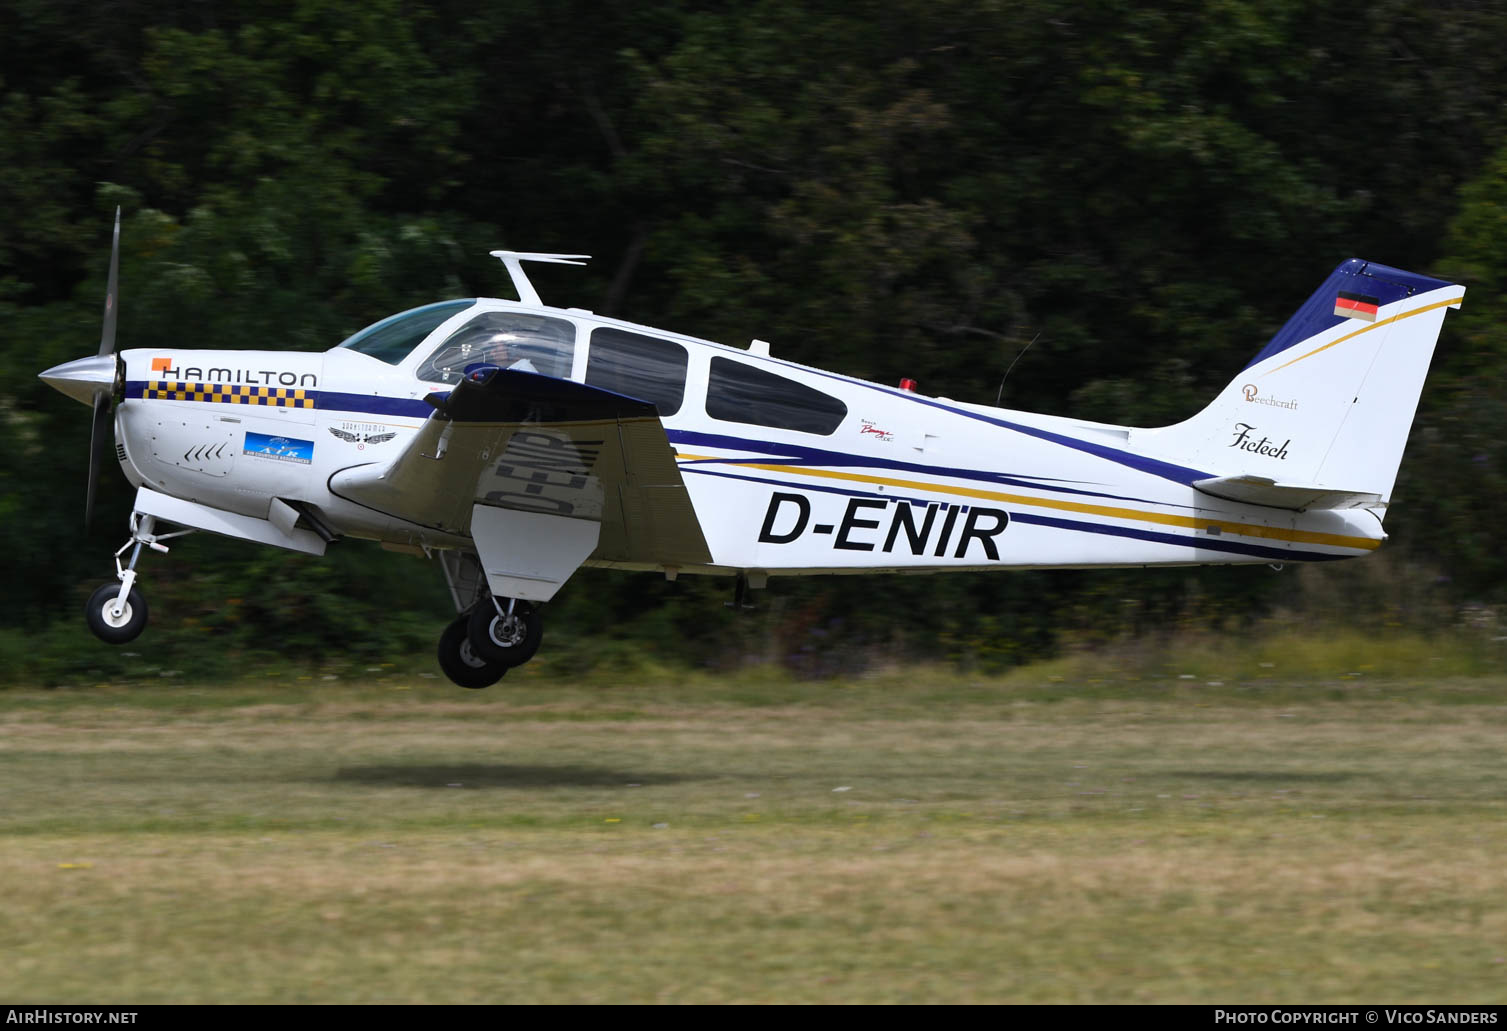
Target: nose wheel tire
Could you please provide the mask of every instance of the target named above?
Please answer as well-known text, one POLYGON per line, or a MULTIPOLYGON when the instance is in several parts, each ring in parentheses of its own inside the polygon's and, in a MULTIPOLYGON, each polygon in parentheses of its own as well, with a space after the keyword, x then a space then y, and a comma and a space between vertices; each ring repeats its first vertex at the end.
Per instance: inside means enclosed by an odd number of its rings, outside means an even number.
POLYGON ((452 682, 464 688, 473 689, 485 688, 495 683, 505 675, 507 667, 503 664, 484 658, 477 654, 470 641, 467 630, 468 622, 465 616, 449 624, 441 636, 438 648, 438 659, 441 669, 452 682))
POLYGON ((136 638, 142 631, 147 623, 148 611, 143 595, 134 586, 129 591, 124 605, 118 613, 114 610, 121 586, 118 581, 100 586, 90 597, 86 609, 86 617, 89 629, 99 639, 110 644, 124 644, 136 638))
MULTIPOLYGON (((518 666, 530 660, 538 650, 542 637, 542 618, 537 609, 527 602, 519 600, 514 602, 511 614, 501 615, 491 599, 485 599, 469 615, 469 639, 477 654, 509 668, 518 666)), ((501 606, 505 614, 507 605, 505 600, 501 606)))

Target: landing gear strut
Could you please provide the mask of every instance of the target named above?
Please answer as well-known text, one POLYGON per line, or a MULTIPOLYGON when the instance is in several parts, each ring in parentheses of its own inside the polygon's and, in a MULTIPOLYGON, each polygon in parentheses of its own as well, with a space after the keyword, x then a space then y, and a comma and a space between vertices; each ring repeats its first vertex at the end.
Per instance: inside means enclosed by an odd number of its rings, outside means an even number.
POLYGON ((86 618, 89 629, 99 639, 110 644, 124 644, 136 638, 145 627, 148 617, 147 607, 143 594, 134 586, 137 578, 136 567, 143 546, 166 554, 170 549, 160 541, 188 534, 192 529, 159 535, 155 533, 155 517, 133 512, 131 518, 131 536, 115 554, 118 583, 104 584, 93 592, 86 606, 86 618), (128 561, 123 567, 120 557, 128 550, 132 551, 128 561))

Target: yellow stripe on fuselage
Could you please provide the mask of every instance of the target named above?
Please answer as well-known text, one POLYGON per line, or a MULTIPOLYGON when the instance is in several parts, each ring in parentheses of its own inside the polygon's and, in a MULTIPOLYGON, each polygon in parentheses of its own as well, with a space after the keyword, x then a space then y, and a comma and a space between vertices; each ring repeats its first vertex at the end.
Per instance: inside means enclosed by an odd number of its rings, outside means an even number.
MULTIPOLYGON (((1366 550, 1375 550, 1382 541, 1370 538, 1225 521, 1209 517, 1200 518, 1091 503, 1043 498, 972 488, 798 466, 738 462, 738 467, 795 475, 890 486, 921 491, 1003 502, 1011 504, 1198 530, 1217 524, 1222 532, 1292 542, 1366 550)), ((686 461, 735 461, 680 453, 679 458, 686 461)))

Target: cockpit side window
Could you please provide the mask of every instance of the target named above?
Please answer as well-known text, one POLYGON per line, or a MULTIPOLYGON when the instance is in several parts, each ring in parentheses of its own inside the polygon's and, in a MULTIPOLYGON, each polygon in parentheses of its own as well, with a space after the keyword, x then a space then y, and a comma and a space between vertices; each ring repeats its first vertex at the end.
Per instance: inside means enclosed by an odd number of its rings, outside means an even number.
POLYGON ((653 337, 607 327, 593 329, 585 377, 586 384, 655 404, 661 417, 673 417, 680 409, 683 401, 688 364, 688 352, 682 345, 653 337))
POLYGON ((738 361, 715 357, 711 359, 706 408, 707 415, 717 420, 827 435, 833 433, 847 415, 847 407, 843 401, 799 382, 738 361))
POLYGON ((417 371, 417 378, 426 382, 456 383, 471 364, 483 363, 568 379, 572 369, 576 328, 570 321, 510 311, 491 311, 476 316, 447 338, 417 371))
POLYGON ((436 328, 452 316, 476 303, 475 299, 463 299, 435 303, 393 315, 369 326, 343 341, 338 347, 354 350, 392 365, 399 365, 436 328))

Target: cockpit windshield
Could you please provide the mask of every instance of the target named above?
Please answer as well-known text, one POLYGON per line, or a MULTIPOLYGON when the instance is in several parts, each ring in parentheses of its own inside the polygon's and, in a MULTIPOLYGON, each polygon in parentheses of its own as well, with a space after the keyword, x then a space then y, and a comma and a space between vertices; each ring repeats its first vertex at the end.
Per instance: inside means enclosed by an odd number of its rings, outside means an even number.
POLYGON ((474 298, 440 302, 427 305, 390 316, 360 331, 343 341, 338 347, 352 349, 392 365, 399 365, 438 326, 454 315, 476 303, 474 298))

